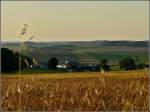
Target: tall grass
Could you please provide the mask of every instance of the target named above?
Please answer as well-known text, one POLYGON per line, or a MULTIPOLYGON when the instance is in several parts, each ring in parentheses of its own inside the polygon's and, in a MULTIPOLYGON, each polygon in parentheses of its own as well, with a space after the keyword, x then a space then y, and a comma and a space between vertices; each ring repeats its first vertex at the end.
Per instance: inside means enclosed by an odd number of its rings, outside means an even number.
POLYGON ((18 82, 19 78, 12 76, 7 77, 2 75, 2 81, 1 79, 2 87, 1 86, 2 93, 1 106, 3 111, 11 111, 11 110, 15 111, 20 109, 24 111, 148 111, 148 71, 133 71, 131 72, 110 72, 102 74, 98 73, 75 73, 69 74, 61 73, 55 76, 55 74, 51 75, 43 75, 36 77, 35 75, 30 77, 26 76, 22 76, 20 80, 21 83, 18 82), (18 105, 19 103, 18 97, 21 96, 21 105, 18 105), (18 89, 18 85, 21 85, 22 89, 18 89))

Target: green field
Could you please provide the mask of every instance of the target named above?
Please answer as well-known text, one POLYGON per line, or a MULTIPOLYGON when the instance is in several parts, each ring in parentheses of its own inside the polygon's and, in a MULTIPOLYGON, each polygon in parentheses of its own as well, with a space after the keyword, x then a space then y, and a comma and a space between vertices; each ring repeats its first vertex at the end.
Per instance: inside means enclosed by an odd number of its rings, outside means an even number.
MULTIPOLYGON (((47 63, 48 59, 53 56, 58 58, 59 62, 61 63, 65 63, 66 57, 67 55, 68 60, 88 61, 99 61, 104 58, 109 59, 107 60, 112 62, 116 62, 120 61, 123 58, 127 57, 131 57, 135 59, 138 57, 140 62, 143 62, 148 63, 148 47, 144 46, 147 44, 143 44, 142 46, 127 46, 127 45, 122 46, 121 43, 118 42, 119 45, 117 46, 105 45, 103 46, 99 44, 101 43, 85 42, 70 42, 66 43, 61 42, 59 43, 29 43, 23 44, 22 48, 21 46, 23 56, 24 55, 26 55, 36 59, 39 63, 47 63)), ((15 44, 7 44, 2 46, 10 49, 18 51, 19 47, 19 45, 15 44)))
POLYGON ((48 59, 53 56, 58 58, 60 63, 64 63, 66 59, 66 55, 68 59, 68 60, 72 60, 87 61, 91 60, 92 61, 99 61, 101 59, 107 59, 112 62, 116 62, 121 60, 123 58, 127 57, 131 57, 135 59, 138 57, 141 62, 147 62, 148 60, 148 48, 140 48, 124 47, 120 48, 120 47, 113 48, 109 47, 99 48, 93 48, 89 47, 84 48, 76 47, 72 48, 68 47, 64 48, 54 47, 53 48, 47 47, 49 48, 44 48, 40 49, 38 48, 31 51, 24 51, 24 54, 29 56, 33 57, 40 62, 47 62, 48 59), (66 51, 69 49, 71 49, 71 51, 66 51))

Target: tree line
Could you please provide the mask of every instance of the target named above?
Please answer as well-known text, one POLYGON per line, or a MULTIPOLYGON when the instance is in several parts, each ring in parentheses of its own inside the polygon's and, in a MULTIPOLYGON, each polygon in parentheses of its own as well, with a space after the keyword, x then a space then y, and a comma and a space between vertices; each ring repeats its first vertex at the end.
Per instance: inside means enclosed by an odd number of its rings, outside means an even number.
MULTIPOLYGON (((145 67, 149 67, 149 65, 147 65, 144 63, 138 61, 136 64, 136 62, 133 58, 129 57, 125 57, 127 58, 122 58, 124 59, 120 60, 118 64, 121 70, 125 70, 125 71, 129 70, 144 69, 145 67)), ((99 65, 99 70, 111 71, 111 65, 109 65, 109 61, 106 59, 101 59, 99 65)), ((57 68, 57 66, 59 62, 57 58, 56 57, 52 57, 48 60, 48 64, 47 64, 49 69, 56 70, 57 68)))
MULTIPOLYGON (((4 72, 15 72, 19 70, 19 58, 21 55, 21 69, 25 69, 31 66, 36 64, 37 63, 34 59, 27 56, 24 56, 18 53, 6 48, 1 48, 1 70, 2 74, 4 72)), ((134 59, 130 57, 127 57, 119 61, 118 65, 120 68, 120 70, 127 70, 144 69, 145 67, 149 67, 149 65, 147 65, 144 63, 139 62, 139 60, 137 57, 135 61, 134 59)), ((111 65, 110 65, 108 60, 106 59, 101 59, 97 67, 99 68, 95 70, 98 70, 111 71, 111 65)), ((57 65, 59 64, 59 60, 55 57, 51 57, 48 61, 47 63, 47 67, 51 70, 57 70, 57 65)), ((69 66, 76 66, 73 64, 71 65, 69 66)))

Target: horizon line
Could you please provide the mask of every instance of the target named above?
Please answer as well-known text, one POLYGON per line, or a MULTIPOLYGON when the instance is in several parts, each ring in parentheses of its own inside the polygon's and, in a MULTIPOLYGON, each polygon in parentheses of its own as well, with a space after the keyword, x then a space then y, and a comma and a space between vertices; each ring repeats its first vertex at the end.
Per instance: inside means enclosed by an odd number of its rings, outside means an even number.
MULTIPOLYGON (((149 39, 145 40, 61 40, 47 41, 38 41, 30 40, 24 41, 24 40, 21 42, 86 42, 99 41, 149 41, 149 39)), ((20 41, 6 40, 0 40, 2 42, 20 42, 20 41)))

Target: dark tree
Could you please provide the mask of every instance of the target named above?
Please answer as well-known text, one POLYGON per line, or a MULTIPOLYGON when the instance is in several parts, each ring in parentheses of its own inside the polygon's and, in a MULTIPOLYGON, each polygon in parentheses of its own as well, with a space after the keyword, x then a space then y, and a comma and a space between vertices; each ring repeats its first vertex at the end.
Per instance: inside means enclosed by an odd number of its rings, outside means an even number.
POLYGON ((146 68, 150 68, 150 65, 148 64, 145 65, 146 68))
POLYGON ((104 59, 103 58, 100 62, 100 66, 103 70, 108 71, 112 70, 111 69, 110 65, 108 65, 108 60, 104 59))
POLYGON ((143 69, 147 66, 143 63, 139 63, 137 66, 138 69, 143 69))
POLYGON ((13 72, 18 69, 19 63, 19 59, 17 57, 17 55, 16 57, 13 51, 6 48, 1 48, 1 72, 13 72))
POLYGON ((54 70, 56 70, 58 63, 58 61, 56 57, 51 57, 48 61, 48 68, 54 70))
POLYGON ((28 67, 29 65, 29 60, 28 62, 27 57, 24 56, 19 54, 18 52, 13 52, 15 51, 5 48, 1 48, 1 70, 2 74, 4 72, 15 72, 19 70, 19 59, 21 55, 21 69, 24 69, 28 67))
POLYGON ((119 63, 121 69, 128 70, 132 70, 136 69, 135 61, 133 59, 129 57, 122 59, 119 63))
POLYGON ((109 63, 108 62, 106 59, 102 59, 100 62, 101 65, 105 65, 109 63))

